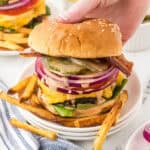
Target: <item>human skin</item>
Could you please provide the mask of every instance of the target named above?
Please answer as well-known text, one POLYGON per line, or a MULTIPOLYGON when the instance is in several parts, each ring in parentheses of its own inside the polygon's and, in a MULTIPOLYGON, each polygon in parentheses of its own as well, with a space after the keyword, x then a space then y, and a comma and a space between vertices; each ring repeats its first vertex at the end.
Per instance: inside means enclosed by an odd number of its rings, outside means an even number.
POLYGON ((122 33, 122 40, 124 44, 133 34, 141 23, 150 4, 150 0, 80 0, 75 4, 70 8, 70 9, 59 16, 58 20, 65 23, 74 23, 79 22, 87 18, 104 18, 109 20, 119 25, 120 29, 122 33))

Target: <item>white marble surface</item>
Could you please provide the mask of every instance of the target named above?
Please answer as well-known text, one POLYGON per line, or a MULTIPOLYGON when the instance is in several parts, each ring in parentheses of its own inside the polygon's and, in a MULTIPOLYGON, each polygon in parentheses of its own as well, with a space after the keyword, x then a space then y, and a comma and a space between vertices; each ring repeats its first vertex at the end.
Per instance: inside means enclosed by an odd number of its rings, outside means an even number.
MULTIPOLYGON (((144 98, 142 106, 140 110, 133 121, 129 123, 129 124, 126 128, 119 132, 115 134, 108 137, 104 145, 104 150, 123 150, 125 149, 125 145, 130 136, 135 130, 137 128, 143 123, 148 120, 150 120, 150 94, 150 89, 146 88, 147 85, 149 80, 150 80, 150 50, 147 50, 142 52, 136 53, 128 53, 129 58, 135 62, 135 66, 134 66, 141 80, 141 82, 144 88, 143 92, 145 93, 144 96, 146 98, 144 98)), ((30 62, 35 60, 31 59, 29 59, 17 57, 12 57, 8 56, 10 57, 0 57, 0 79, 1 79, 9 86, 13 85, 16 81, 22 70, 28 63, 32 63, 30 62)), ((92 148, 92 141, 88 141, 86 142, 78 142, 76 143, 83 147, 84 147, 85 150, 91 150, 92 148)))

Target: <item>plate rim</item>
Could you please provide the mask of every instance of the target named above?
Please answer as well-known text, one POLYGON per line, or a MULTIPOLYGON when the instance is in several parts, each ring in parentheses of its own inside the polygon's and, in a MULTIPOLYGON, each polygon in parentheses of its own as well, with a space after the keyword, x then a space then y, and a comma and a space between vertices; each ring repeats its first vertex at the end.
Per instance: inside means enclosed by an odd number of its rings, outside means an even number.
POLYGON ((19 55, 19 52, 17 51, 13 51, 9 50, 11 51, 4 50, 0 50, 0 56, 15 56, 19 55))
POLYGON ((30 48, 29 47, 25 48, 23 51, 11 50, 2 50, 1 48, 0 52, 0 56, 9 56, 7 57, 12 56, 17 56, 21 53, 19 52, 25 52, 30 50, 30 48))

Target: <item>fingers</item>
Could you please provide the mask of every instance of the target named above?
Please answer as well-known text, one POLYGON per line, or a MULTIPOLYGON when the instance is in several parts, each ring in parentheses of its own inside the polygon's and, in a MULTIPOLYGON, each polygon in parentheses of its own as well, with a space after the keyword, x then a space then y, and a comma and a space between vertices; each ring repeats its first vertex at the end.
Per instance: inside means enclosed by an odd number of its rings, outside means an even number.
POLYGON ((100 0, 100 6, 101 8, 109 6, 117 2, 119 0, 100 0))
POLYGON ((71 7, 68 11, 63 14, 61 14, 58 20, 62 22, 69 23, 79 22, 80 21, 84 19, 84 16, 98 6, 100 2, 100 0, 79 0, 79 2, 78 2, 71 7))
MULTIPOLYGON (((94 12, 96 8, 99 8, 100 9, 108 6, 113 4, 117 2, 119 0, 79 0, 78 2, 71 7, 68 11, 63 14, 61 14, 58 20, 65 23, 72 23, 79 22, 85 18, 86 18, 87 14, 94 12)), ((99 14, 95 13, 94 13, 94 18, 99 14)))

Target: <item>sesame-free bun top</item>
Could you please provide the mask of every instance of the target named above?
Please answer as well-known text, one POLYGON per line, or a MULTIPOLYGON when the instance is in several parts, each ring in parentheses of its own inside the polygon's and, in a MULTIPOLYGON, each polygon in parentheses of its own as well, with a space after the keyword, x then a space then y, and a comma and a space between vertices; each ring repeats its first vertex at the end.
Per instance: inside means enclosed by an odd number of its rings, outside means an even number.
POLYGON ((37 52, 51 56, 60 57, 65 57, 86 58, 98 58, 121 55, 122 45, 121 38, 121 34, 118 25, 112 23, 106 20, 100 19, 89 19, 91 20, 87 20, 80 23, 72 24, 67 24, 61 23, 55 20, 44 21, 44 22, 36 26, 30 34, 28 42, 29 46, 37 52))

